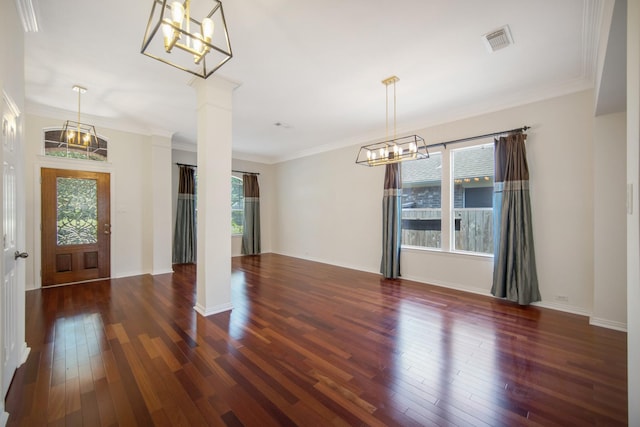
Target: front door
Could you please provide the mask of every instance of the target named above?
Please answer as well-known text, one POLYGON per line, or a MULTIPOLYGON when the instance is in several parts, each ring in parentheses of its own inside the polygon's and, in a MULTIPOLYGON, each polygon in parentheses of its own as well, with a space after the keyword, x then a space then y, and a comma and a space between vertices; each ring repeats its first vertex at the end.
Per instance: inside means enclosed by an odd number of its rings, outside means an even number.
MULTIPOLYGON (((2 348, 0 352, 2 365, 1 386, 3 399, 7 392, 15 371, 24 360, 24 299, 25 263, 26 253, 21 252, 24 248, 24 186, 21 156, 21 145, 19 128, 20 113, 8 94, 2 92, 1 118, 2 172, 3 231, 3 271, 0 295, 0 309, 2 310, 0 322, 2 329, 0 334, 2 348)), ((0 423, 2 420, 2 411, 0 411, 0 423)))
POLYGON ((42 183, 41 187, 42 209, 42 285, 46 286, 79 282, 110 277, 110 175, 105 173, 43 168, 41 172, 42 183))

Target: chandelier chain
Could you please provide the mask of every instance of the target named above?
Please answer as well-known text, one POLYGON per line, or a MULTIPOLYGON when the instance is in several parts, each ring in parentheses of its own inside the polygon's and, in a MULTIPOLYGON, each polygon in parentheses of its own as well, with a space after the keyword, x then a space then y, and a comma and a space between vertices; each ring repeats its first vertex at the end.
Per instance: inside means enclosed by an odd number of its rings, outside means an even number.
POLYGON ((400 79, 396 76, 392 76, 381 81, 386 86, 385 95, 386 106, 385 115, 386 138, 384 141, 367 144, 361 147, 355 163, 370 166, 386 165, 405 161, 429 158, 429 154, 424 139, 417 135, 408 135, 400 137, 397 136, 397 95, 396 84, 400 79), (390 127, 390 109, 389 104, 390 98, 389 87, 393 83, 393 135, 390 139, 389 125, 390 127))
POLYGON ((81 91, 82 90, 78 89, 78 118, 77 123, 78 121, 78 127, 80 122, 80 117, 81 99, 81 91))
POLYGON ((394 127, 393 138, 395 141, 396 137, 396 119, 397 115, 396 108, 396 83, 397 79, 394 79, 393 83, 394 101, 393 100, 394 108, 394 121, 393 125, 394 127))
POLYGON ((386 112, 385 110, 386 116, 386 120, 385 124, 386 124, 385 136, 388 140, 389 134, 389 109, 388 105, 389 101, 388 89, 388 85, 386 85, 386 112))

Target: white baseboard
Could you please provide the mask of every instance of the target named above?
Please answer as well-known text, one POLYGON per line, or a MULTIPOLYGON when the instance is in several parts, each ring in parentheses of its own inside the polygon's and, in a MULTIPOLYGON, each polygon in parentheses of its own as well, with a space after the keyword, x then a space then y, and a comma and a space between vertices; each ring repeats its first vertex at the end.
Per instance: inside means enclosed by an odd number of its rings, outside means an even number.
POLYGON ((20 366, 26 362, 31 350, 30 347, 28 347, 26 343, 27 342, 23 343, 23 347, 20 360, 19 366, 20 366))
POLYGON ((363 267, 355 266, 347 264, 343 264, 319 258, 313 257, 296 255, 282 252, 271 252, 278 255, 280 255, 315 262, 353 270, 365 272, 375 274, 380 274, 380 271, 373 270, 363 267))
POLYGON ((489 291, 482 291, 476 288, 471 288, 462 286, 458 284, 447 282, 439 282, 422 279, 411 276, 404 276, 404 275, 400 277, 403 279, 408 280, 428 285, 465 292, 488 297, 493 297, 489 291))
POLYGON ((0 413, 0 425, 1 427, 5 427, 7 424, 9 416, 9 413, 3 411, 1 412, 0 413))
MULTIPOLYGON (((542 301, 532 303, 531 305, 569 313, 584 316, 589 318, 589 324, 615 330, 626 332, 628 326, 624 323, 613 321, 605 319, 595 318, 591 316, 591 312, 582 308, 553 302, 542 301)), ((401 278, 413 281, 455 290, 472 293, 489 297, 493 297, 490 292, 482 292, 475 289, 466 288, 452 283, 439 283, 425 282, 422 280, 410 277, 403 277, 401 278)))
POLYGON ((599 318, 593 317, 589 317, 589 324, 596 326, 602 327, 619 331, 623 332, 627 332, 627 324, 622 322, 615 321, 599 318))
POLYGON ((555 302, 547 301, 543 301, 539 302, 535 302, 531 304, 540 307, 547 308, 555 310, 583 316, 588 317, 592 314, 591 312, 582 308, 564 304, 560 304, 555 302))
MULTIPOLYGON (((582 308, 550 301, 534 302, 532 305, 536 306, 579 315, 589 318, 589 324, 620 331, 627 332, 627 325, 620 322, 591 317, 592 313, 588 310, 582 308)), ((477 289, 467 287, 454 283, 449 283, 430 281, 416 277, 403 275, 400 279, 403 279, 435 286, 486 296, 493 297, 489 291, 481 291, 477 289)), ((272 252, 280 255, 333 265, 340 267, 347 268, 370 273, 378 274, 379 272, 355 266, 349 265, 339 264, 329 261, 312 257, 291 254, 280 252, 272 252)))
POLYGON ((168 269, 155 270, 150 274, 152 275, 169 274, 174 272, 172 268, 170 268, 168 269))
POLYGON ((204 317, 232 310, 233 306, 231 302, 222 304, 206 308, 197 303, 194 307, 194 310, 204 317))
POLYGON ((150 272, 132 271, 128 272, 119 272, 114 274, 109 278, 113 279, 117 279, 129 277, 138 276, 148 274, 150 274, 150 272))

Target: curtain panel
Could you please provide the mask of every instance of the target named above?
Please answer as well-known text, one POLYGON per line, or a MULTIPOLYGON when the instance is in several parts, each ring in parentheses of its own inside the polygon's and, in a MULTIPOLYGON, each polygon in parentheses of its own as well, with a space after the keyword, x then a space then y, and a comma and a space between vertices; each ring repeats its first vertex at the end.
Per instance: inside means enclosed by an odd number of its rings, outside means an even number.
POLYGON ((491 293, 495 296, 524 305, 541 300, 538 284, 533 238, 531 208, 529 189, 529 175, 525 145, 526 134, 517 133, 495 139, 495 176, 493 209, 494 213, 494 263, 493 282, 491 293))
POLYGON ((242 254, 252 255, 261 253, 260 213, 260 201, 258 180, 256 175, 250 174, 243 174, 243 181, 244 207, 244 219, 242 245, 242 254))
POLYGON ((386 278, 396 278, 400 277, 401 226, 402 206, 402 191, 401 170, 400 163, 386 164, 384 184, 383 202, 382 247, 381 274, 386 278))
POLYGON ((193 167, 187 166, 179 166, 179 178, 177 208, 173 247, 173 263, 196 263, 196 206, 195 183, 195 171, 193 167))

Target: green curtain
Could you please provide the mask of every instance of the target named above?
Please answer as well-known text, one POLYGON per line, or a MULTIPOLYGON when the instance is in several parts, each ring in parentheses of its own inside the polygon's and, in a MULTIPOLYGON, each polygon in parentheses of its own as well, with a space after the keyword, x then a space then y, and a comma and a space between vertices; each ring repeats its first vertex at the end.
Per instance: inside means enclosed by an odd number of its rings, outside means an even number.
POLYGON ((541 300, 538 284, 533 238, 531 208, 529 189, 529 175, 525 145, 526 134, 517 133, 495 139, 495 170, 493 211, 494 215, 494 261, 493 282, 491 293, 495 296, 524 305, 541 300))
POLYGON ((253 174, 243 174, 243 181, 244 205, 244 216, 242 246, 242 254, 252 255, 261 253, 260 213, 260 209, 259 188, 257 175, 253 174))
POLYGON ((173 246, 173 263, 196 263, 196 206, 195 183, 195 171, 193 167, 189 166, 179 166, 179 182, 176 219, 173 246))
POLYGON ((401 226, 402 217, 401 205, 402 191, 400 163, 386 164, 384 184, 383 207, 382 247, 381 274, 386 278, 396 278, 400 277, 401 226))

